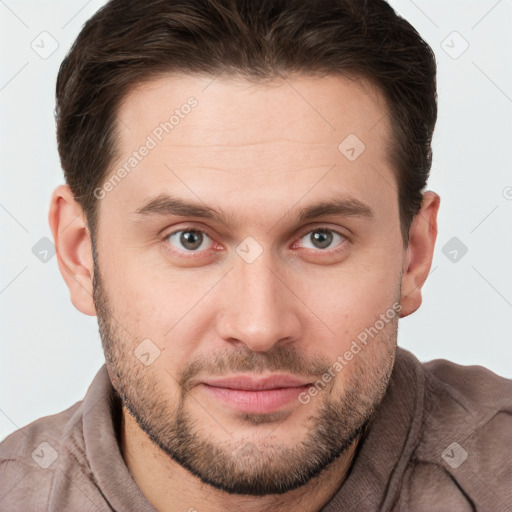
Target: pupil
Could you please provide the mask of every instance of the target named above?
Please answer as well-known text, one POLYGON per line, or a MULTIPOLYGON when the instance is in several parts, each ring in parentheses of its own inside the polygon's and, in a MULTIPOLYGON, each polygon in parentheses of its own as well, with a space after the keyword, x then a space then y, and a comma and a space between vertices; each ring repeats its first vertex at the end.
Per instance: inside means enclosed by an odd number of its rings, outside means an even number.
POLYGON ((312 234, 313 241, 316 246, 320 248, 324 248, 329 246, 332 240, 332 234, 328 232, 324 231, 317 231, 313 233, 312 234))
POLYGON ((187 231, 182 233, 181 238, 181 244, 188 249, 197 249, 201 245, 202 241, 202 234, 198 232, 192 231, 187 231))

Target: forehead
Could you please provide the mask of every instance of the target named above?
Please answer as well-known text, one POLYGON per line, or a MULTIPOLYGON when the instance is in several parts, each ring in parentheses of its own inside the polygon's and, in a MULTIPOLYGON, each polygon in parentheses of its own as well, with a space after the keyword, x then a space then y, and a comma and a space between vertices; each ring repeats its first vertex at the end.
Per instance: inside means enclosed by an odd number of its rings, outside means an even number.
POLYGON ((296 74, 260 83, 233 76, 168 75, 139 84, 126 95, 118 110, 118 128, 124 144, 137 143, 132 137, 140 135, 132 130, 134 124, 137 132, 152 133, 159 124, 169 120, 174 113, 180 120, 173 127, 173 138, 177 146, 181 139, 203 145, 203 141, 216 145, 256 144, 289 135, 305 142, 331 142, 330 136, 337 132, 333 139, 341 138, 347 129, 359 134, 364 140, 366 132, 371 131, 379 124, 377 134, 384 135, 388 127, 388 113, 386 103, 379 89, 366 79, 341 76, 321 76, 296 74), (186 106, 192 97, 197 103, 190 115, 186 106), (220 132, 223 140, 217 139, 220 132))
POLYGON ((393 172, 388 162, 391 133, 386 104, 378 89, 366 80, 336 76, 290 76, 265 83, 254 83, 241 78, 182 75, 167 75, 139 85, 125 97, 117 112, 117 143, 118 157, 111 167, 111 177, 123 165, 125 170, 122 181, 109 196, 109 201, 121 200, 135 209, 140 207, 142 200, 165 192, 203 199, 214 199, 221 204, 232 193, 244 196, 239 206, 249 208, 259 205, 264 197, 268 205, 274 201, 297 203, 304 195, 316 200, 327 191, 355 196, 369 196, 370 201, 396 199, 396 186, 393 172), (132 156, 144 146, 150 147, 143 156, 132 156), (125 165, 131 159, 134 167, 125 165))

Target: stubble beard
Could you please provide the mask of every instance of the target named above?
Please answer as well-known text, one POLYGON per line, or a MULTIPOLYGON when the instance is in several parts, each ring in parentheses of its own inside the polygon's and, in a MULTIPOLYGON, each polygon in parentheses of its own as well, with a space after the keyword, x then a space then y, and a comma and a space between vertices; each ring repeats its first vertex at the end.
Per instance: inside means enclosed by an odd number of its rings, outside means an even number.
MULTIPOLYGON (((232 441, 220 441, 210 432, 205 431, 190 410, 190 405, 196 404, 196 399, 189 396, 190 377, 200 371, 208 375, 222 367, 231 369, 282 370, 297 374, 299 369, 310 375, 321 375, 330 365, 325 361, 310 362, 288 347, 274 347, 273 352, 261 353, 232 348, 220 357, 187 366, 177 379, 180 386, 180 396, 176 405, 169 403, 169 395, 162 390, 154 372, 140 363, 133 354, 136 344, 118 324, 112 315, 110 303, 95 262, 94 295, 100 333, 108 371, 114 387, 124 406, 156 446, 203 482, 230 494, 260 496, 285 493, 305 485, 329 466, 348 449, 366 428, 385 393, 393 369, 397 334, 397 321, 391 322, 382 333, 386 338, 372 341, 389 349, 374 365, 362 364, 362 359, 349 375, 341 391, 336 395, 332 392, 335 379, 311 401, 316 403, 316 414, 308 418, 309 426, 307 433, 290 447, 276 436, 285 427, 286 418, 268 430, 272 432, 262 439, 250 435, 232 441)), ((249 431, 259 424, 271 425, 267 415, 245 415, 240 417, 241 430, 249 431)))

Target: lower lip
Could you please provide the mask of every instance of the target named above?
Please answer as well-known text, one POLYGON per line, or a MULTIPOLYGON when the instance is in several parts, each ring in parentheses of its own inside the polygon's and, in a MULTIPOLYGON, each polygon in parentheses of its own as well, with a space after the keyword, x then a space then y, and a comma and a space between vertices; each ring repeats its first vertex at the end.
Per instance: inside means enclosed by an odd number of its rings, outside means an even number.
POLYGON ((298 401, 299 395, 310 387, 309 385, 297 387, 278 388, 274 389, 253 391, 227 388, 218 387, 202 384, 202 387, 212 396, 230 405, 231 407, 243 412, 257 414, 265 414, 275 412, 294 401, 298 401))

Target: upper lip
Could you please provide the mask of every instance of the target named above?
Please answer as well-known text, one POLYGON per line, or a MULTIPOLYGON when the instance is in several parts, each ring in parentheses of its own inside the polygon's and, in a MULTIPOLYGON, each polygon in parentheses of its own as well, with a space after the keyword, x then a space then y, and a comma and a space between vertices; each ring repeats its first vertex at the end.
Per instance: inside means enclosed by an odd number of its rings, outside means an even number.
POLYGON ((280 388, 306 386, 304 385, 310 384, 310 381, 287 375, 274 374, 266 377, 260 377, 245 375, 241 375, 217 379, 211 379, 203 380, 202 383, 210 386, 243 390, 266 390, 280 388))

